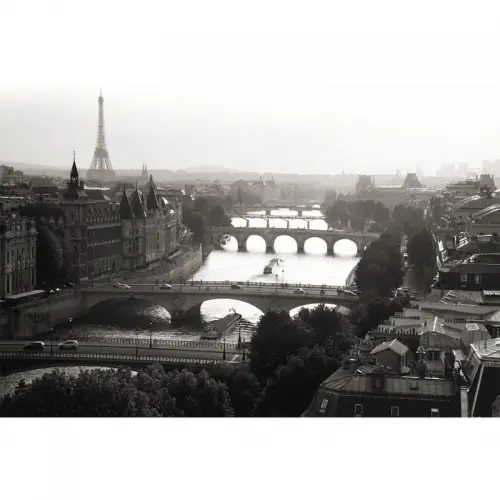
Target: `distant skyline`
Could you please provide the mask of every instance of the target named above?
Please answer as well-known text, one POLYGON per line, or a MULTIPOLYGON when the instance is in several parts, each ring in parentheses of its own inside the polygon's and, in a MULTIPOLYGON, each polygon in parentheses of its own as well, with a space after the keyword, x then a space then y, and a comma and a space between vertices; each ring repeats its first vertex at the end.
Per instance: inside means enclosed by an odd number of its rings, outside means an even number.
POLYGON ((70 165, 74 149, 79 167, 87 169, 91 162, 97 131, 97 98, 102 87, 108 148, 116 170, 139 169, 143 161, 153 170, 175 170, 195 166, 220 165, 230 169, 260 172, 332 174, 344 172, 387 174, 419 168, 432 175, 443 162, 464 161, 476 167, 484 160, 500 159, 500 68, 496 65, 498 13, 490 9, 492 2, 421 1, 413 5, 392 0, 336 2, 255 0, 251 3, 225 1, 141 2, 139 6, 92 0, 74 5, 61 0, 29 1, 2 6, 3 39, 13 41, 2 54, 2 78, 0 82, 0 156, 1 160, 59 166, 70 165))

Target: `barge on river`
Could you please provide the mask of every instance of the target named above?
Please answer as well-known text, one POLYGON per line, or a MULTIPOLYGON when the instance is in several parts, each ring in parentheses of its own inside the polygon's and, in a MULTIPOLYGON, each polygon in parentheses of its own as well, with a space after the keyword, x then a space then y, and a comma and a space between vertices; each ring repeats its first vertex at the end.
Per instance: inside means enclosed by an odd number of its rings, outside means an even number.
POLYGON ((235 326, 239 323, 242 317, 241 314, 234 312, 229 314, 224 317, 217 320, 206 325, 202 334, 201 337, 202 340, 214 340, 218 339, 223 335, 227 333, 235 326))
POLYGON ((276 274, 279 269, 280 268, 281 268, 284 262, 281 258, 274 258, 269 261, 269 263, 265 266, 264 270, 264 274, 276 274))

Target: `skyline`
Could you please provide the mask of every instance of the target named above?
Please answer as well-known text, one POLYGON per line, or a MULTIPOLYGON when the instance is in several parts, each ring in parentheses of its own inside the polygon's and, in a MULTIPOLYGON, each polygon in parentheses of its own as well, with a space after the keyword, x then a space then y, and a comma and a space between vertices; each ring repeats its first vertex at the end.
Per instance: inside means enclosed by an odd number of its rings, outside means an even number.
POLYGON ((15 4, 6 8, 6 37, 19 39, 5 56, 6 76, 0 85, 0 155, 5 161, 64 166, 75 149, 82 170, 90 166, 97 133, 97 98, 102 87, 107 141, 112 163, 117 170, 139 169, 143 161, 153 170, 175 170, 200 165, 220 165, 233 170, 283 173, 392 173, 420 168, 429 176, 444 162, 467 161, 473 166, 500 157, 500 127, 494 110, 500 109, 500 70, 490 62, 495 60, 497 16, 475 4, 474 10, 460 2, 419 2, 419 10, 407 11, 395 1, 378 2, 376 7, 366 2, 335 3, 313 2, 291 2, 284 10, 281 2, 255 2, 247 12, 224 1, 213 2, 209 7, 199 2, 167 3, 152 12, 150 2, 143 2, 141 12, 121 7, 119 24, 115 7, 100 1, 98 10, 82 6, 68 8, 63 2, 53 1, 40 6, 28 1, 22 11, 15 4), (95 13, 110 32, 105 38, 87 36, 95 13), (29 37, 19 36, 20 23, 29 37))

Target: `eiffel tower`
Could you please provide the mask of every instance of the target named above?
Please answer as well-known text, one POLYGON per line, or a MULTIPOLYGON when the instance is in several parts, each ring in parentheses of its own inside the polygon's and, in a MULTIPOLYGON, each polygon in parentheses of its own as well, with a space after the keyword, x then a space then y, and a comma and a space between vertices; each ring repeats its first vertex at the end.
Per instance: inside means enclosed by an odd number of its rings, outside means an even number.
POLYGON ((96 145, 92 161, 86 176, 87 180, 107 181, 114 178, 115 174, 110 159, 106 144, 104 126, 104 113, 103 108, 104 100, 101 93, 98 99, 99 110, 98 121, 98 129, 96 145))

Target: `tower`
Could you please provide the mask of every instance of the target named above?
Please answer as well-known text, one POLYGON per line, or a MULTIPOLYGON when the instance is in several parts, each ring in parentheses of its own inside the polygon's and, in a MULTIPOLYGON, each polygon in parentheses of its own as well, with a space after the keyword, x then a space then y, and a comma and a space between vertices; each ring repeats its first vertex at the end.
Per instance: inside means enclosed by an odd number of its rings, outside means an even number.
POLYGON ((115 174, 110 159, 106 144, 104 125, 104 113, 103 108, 104 100, 101 93, 98 99, 98 105, 99 109, 98 116, 98 128, 96 145, 93 157, 87 175, 88 180, 107 181, 114 178, 115 174))

